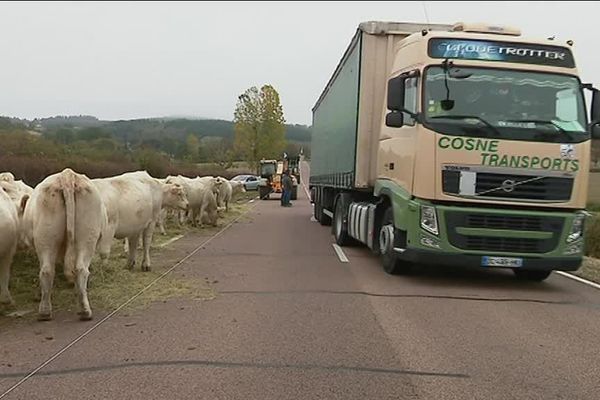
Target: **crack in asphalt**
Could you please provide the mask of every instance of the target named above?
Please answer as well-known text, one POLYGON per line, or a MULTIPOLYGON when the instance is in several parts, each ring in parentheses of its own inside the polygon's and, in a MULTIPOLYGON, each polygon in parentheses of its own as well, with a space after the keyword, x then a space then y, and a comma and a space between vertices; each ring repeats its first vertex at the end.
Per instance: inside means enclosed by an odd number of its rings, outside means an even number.
MULTIPOLYGON (((92 367, 65 369, 60 370, 40 371, 35 376, 59 376, 63 375, 105 371, 129 368, 157 367, 174 366, 192 366, 222 368, 276 369, 286 369, 308 371, 341 372, 358 372, 382 374, 403 375, 410 375, 451 378, 470 378, 468 374, 456 373, 433 372, 409 370, 365 367, 336 365, 302 364, 255 363, 251 362, 231 362, 200 360, 177 360, 173 361, 137 362, 114 364, 92 367)), ((0 379, 5 378, 13 378, 23 376, 26 372, 19 373, 0 374, 0 379)))
POLYGON ((483 297, 461 296, 439 295, 402 294, 387 294, 373 293, 362 291, 342 291, 320 290, 302 290, 280 291, 263 291, 226 290, 222 291, 218 291, 217 294, 249 294, 266 295, 289 294, 321 294, 344 295, 358 295, 371 297, 394 298, 416 298, 435 299, 458 300, 474 301, 497 302, 525 302, 543 304, 566 305, 573 305, 579 303, 566 301, 559 301, 532 299, 512 298, 493 298, 483 297))

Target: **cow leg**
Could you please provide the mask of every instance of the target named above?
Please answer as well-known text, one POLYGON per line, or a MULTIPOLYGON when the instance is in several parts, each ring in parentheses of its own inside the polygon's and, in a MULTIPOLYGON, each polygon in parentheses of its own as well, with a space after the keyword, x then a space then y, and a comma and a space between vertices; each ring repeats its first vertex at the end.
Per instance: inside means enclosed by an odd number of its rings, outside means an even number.
POLYGON ((161 235, 166 235, 165 227, 164 226, 167 215, 167 209, 161 209, 157 223, 161 235))
POLYGON ((78 313, 81 320, 92 320, 92 312, 89 303, 87 292, 87 287, 89 275, 89 267, 93 253, 93 251, 86 251, 86 249, 82 249, 79 254, 76 266, 76 288, 79 302, 80 310, 78 313))
POLYGON ((15 304, 10 294, 9 289, 9 283, 10 271, 12 260, 14 255, 15 249, 12 249, 9 253, 0 258, 0 304, 15 304))
POLYGON ((103 266, 106 266, 111 251, 111 247, 116 229, 116 225, 109 225, 104 231, 98 243, 98 250, 100 255, 101 261, 103 266))
POLYGON ((143 252, 142 271, 151 271, 150 260, 150 250, 152 239, 154 228, 154 224, 150 224, 144 231, 142 236, 143 242, 143 252))
MULTIPOLYGON (((202 215, 201 210, 197 209, 198 208, 193 208, 191 211, 191 224, 194 228, 195 227, 197 226, 198 214, 200 210, 200 216, 202 215)), ((202 222, 200 219, 200 227, 202 223, 202 222)))
POLYGON ((201 228, 205 222, 207 214, 206 213, 206 206, 204 201, 203 204, 199 212, 199 222, 201 228))
POLYGON ((55 273, 56 253, 54 249, 47 249, 47 253, 42 255, 38 254, 38 258, 40 259, 40 272, 39 276, 41 292, 41 299, 39 309, 38 319, 43 321, 52 319, 52 314, 51 295, 55 273))
POLYGON ((214 210, 210 212, 211 218, 211 223, 213 227, 217 227, 218 223, 218 211, 216 210, 214 210))
POLYGON ((135 263, 137 248, 137 244, 139 241, 140 234, 138 232, 137 234, 130 236, 127 238, 129 246, 128 247, 128 258, 127 267, 129 270, 133 270, 135 263))

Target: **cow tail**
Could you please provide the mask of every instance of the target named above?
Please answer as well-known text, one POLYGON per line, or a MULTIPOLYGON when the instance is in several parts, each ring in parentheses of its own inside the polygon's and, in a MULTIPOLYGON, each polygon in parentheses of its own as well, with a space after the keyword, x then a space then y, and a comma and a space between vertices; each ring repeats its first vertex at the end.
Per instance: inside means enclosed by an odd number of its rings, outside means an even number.
POLYGON ((74 282, 75 278, 76 251, 75 242, 75 175, 73 171, 68 168, 62 175, 62 189, 65 202, 66 218, 66 244, 64 266, 64 272, 66 277, 69 282, 74 282))

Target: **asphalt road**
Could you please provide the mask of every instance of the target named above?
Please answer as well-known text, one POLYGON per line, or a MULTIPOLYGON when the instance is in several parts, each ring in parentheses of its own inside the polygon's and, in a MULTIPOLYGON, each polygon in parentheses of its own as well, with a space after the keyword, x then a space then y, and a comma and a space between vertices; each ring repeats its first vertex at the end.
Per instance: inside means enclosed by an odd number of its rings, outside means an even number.
MULTIPOLYGON (((144 310, 114 316, 4 398, 13 399, 433 399, 600 399, 600 291, 556 275, 540 284, 515 281, 510 271, 426 268, 408 277, 392 277, 382 272, 377 259, 362 247, 344 248, 349 263, 341 263, 333 250, 330 230, 311 220, 311 207, 302 190, 292 208, 281 208, 277 200, 257 202, 248 219, 241 220, 178 268, 176 274, 210 279, 218 293, 213 301, 182 299, 158 303, 144 310)), ((95 323, 76 321, 73 315, 59 315, 54 322, 22 322, 0 332, 0 394, 95 323)), ((173 244, 172 261, 193 249, 203 238, 191 235, 173 244)))

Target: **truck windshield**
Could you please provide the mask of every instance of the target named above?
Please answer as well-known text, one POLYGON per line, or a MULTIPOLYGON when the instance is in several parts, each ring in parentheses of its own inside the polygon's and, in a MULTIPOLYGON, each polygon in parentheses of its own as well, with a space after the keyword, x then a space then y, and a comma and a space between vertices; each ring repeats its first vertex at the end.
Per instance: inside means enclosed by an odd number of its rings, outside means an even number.
POLYGON ((441 67, 430 67, 426 70, 423 102, 424 122, 431 129, 445 134, 471 136, 492 136, 516 140, 563 142, 580 142, 590 138, 586 130, 586 118, 584 102, 579 80, 575 77, 563 75, 498 69, 461 67, 458 73, 452 71, 455 66, 447 70, 441 67))

